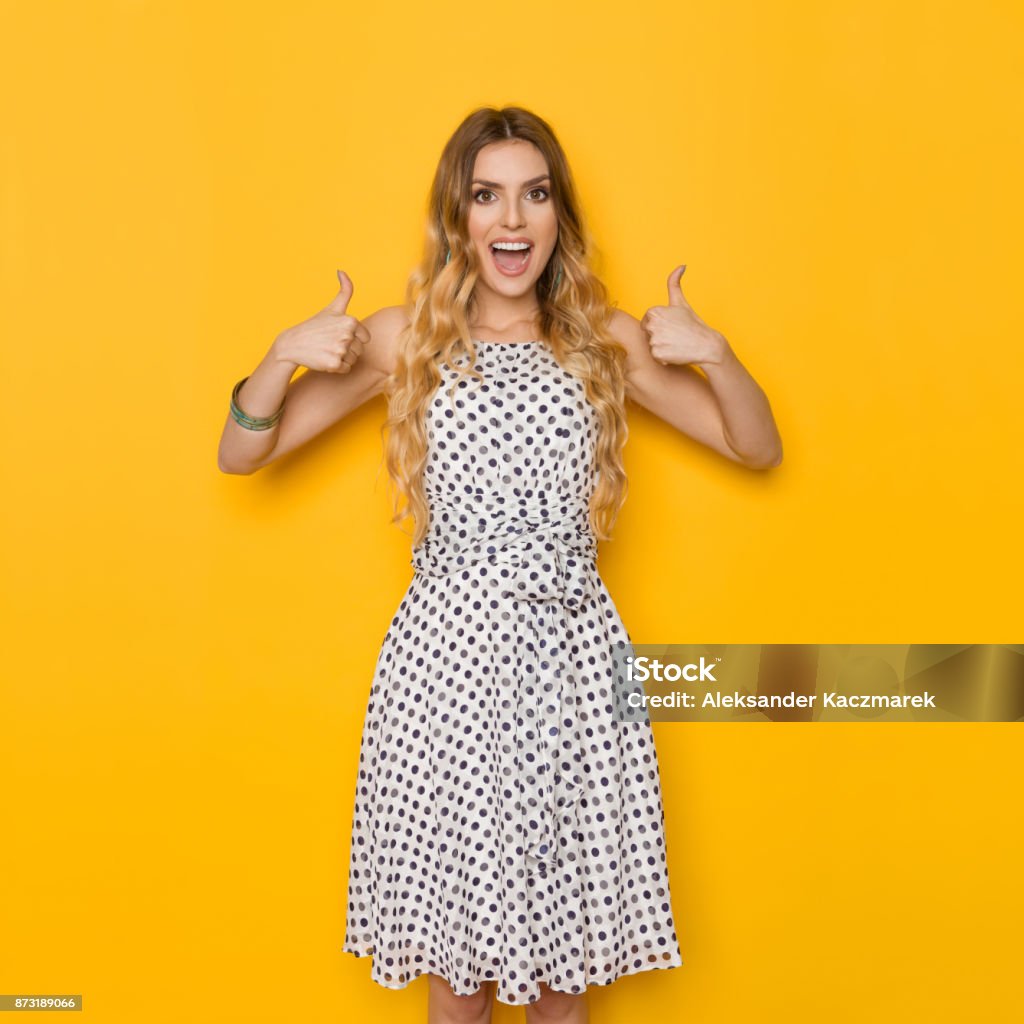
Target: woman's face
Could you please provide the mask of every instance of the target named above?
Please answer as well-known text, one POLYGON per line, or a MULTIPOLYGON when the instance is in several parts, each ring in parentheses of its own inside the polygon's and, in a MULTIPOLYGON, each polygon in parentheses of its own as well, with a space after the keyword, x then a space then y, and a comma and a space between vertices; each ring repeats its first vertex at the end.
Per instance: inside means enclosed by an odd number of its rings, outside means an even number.
POLYGON ((517 297, 531 292, 556 246, 558 225, 546 159, 533 144, 521 139, 488 144, 478 152, 474 166, 468 222, 470 240, 477 253, 481 272, 476 287, 491 290, 505 297, 517 297), (505 240, 524 241, 530 248, 496 251, 493 243, 505 240))

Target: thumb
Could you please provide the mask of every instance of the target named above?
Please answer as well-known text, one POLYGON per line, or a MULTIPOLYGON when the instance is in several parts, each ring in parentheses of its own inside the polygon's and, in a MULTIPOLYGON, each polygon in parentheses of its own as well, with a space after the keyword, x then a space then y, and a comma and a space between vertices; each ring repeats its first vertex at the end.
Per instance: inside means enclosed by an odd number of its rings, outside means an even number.
POLYGON ((354 288, 351 280, 345 272, 341 270, 336 270, 340 285, 340 289, 337 295, 327 307, 327 311, 340 315, 344 315, 347 311, 347 306, 352 296, 354 288))
POLYGON ((682 265, 673 270, 669 277, 668 282, 669 305, 674 307, 688 305, 680 287, 680 279, 686 269, 686 265, 682 265))

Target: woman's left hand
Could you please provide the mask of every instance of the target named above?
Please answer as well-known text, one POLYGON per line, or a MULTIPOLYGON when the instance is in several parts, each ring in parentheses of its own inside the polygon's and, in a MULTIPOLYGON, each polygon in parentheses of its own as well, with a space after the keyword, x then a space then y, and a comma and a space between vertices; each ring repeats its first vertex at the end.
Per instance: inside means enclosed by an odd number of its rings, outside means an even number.
POLYGON ((683 295, 679 282, 687 266, 683 265, 674 269, 668 279, 669 305, 649 308, 640 323, 648 336, 651 354, 661 365, 715 363, 719 361, 726 340, 719 332, 710 327, 696 314, 683 295))

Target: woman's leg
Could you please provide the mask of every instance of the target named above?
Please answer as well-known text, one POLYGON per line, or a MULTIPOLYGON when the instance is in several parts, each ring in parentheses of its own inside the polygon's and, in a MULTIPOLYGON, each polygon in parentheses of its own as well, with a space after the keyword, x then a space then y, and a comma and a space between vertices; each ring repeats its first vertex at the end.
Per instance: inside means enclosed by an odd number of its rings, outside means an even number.
POLYGON ((525 1005, 526 1017, 526 1024, 587 1024, 589 1018, 586 991, 576 995, 553 991, 545 983, 540 983, 541 998, 534 1003, 525 1005))
POLYGON ((486 1024, 490 1021, 497 981, 483 982, 478 992, 469 995, 456 995, 445 980, 436 975, 429 974, 428 1024, 486 1024))

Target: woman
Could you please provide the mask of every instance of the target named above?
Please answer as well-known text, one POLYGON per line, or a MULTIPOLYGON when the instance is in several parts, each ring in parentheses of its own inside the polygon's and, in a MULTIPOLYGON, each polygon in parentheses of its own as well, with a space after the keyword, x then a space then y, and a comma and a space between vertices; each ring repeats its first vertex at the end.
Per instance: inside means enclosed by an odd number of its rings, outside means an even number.
POLYGON ((405 305, 384 308, 361 322, 347 312, 353 284, 340 270, 341 292, 324 311, 279 335, 259 367, 236 386, 219 451, 222 471, 248 474, 292 451, 377 394, 388 395, 386 463, 406 506, 392 521, 413 517, 413 578, 382 644, 366 712, 355 801, 344 951, 373 958, 372 979, 393 989, 430 974, 430 1020, 488 1018, 494 997, 548 1019, 585 1020, 587 986, 682 963, 672 916, 659 773, 650 721, 616 721, 611 705, 611 646, 630 639, 596 567, 596 541, 607 538, 628 490, 620 453, 626 438, 625 401, 628 397, 704 444, 753 469, 779 464, 782 447, 766 397, 721 336, 692 312, 678 285, 684 266, 669 275, 669 305, 649 309, 642 323, 609 305, 605 288, 588 266, 591 243, 564 153, 547 123, 520 107, 474 110, 448 140, 433 182, 424 260, 410 279, 405 305))

